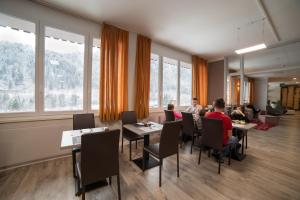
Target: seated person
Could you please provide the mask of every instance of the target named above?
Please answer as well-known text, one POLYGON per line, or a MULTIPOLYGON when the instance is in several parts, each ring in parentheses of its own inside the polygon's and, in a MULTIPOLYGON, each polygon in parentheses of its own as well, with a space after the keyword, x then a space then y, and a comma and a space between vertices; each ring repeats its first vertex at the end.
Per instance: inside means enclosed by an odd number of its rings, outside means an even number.
POLYGON ((239 106, 235 108, 231 113, 231 119, 234 120, 243 120, 247 122, 249 122, 249 121, 243 110, 244 110, 243 107, 239 106))
POLYGON ((192 101, 192 105, 188 107, 185 111, 186 112, 188 112, 194 114, 199 114, 199 113, 202 108, 202 106, 198 104, 198 100, 195 96, 192 101))
POLYGON ((169 110, 173 111, 175 117, 175 121, 177 119, 182 119, 182 114, 178 112, 174 111, 174 106, 173 104, 168 104, 167 109, 168 110, 169 110))
POLYGON ((198 100, 195 96, 192 100, 192 105, 188 107, 185 111, 185 112, 192 113, 195 121, 198 128, 199 129, 201 129, 201 122, 200 111, 202 110, 202 106, 198 104, 198 100))
MULTIPOLYGON (((215 111, 206 113, 205 117, 211 119, 218 119, 222 120, 223 124, 223 145, 231 145, 235 147, 235 145, 238 143, 238 139, 236 137, 232 136, 232 124, 231 120, 228 116, 224 114, 225 102, 222 98, 220 98, 215 101, 215 111)), ((229 148, 225 148, 224 151, 225 152, 219 152, 214 150, 214 154, 217 158, 218 159, 222 159, 222 154, 226 156, 227 155, 229 154, 229 148)))
POLYGON ((260 111, 260 109, 257 109, 253 106, 255 105, 250 104, 249 103, 246 107, 253 110, 254 115, 258 114, 260 111))

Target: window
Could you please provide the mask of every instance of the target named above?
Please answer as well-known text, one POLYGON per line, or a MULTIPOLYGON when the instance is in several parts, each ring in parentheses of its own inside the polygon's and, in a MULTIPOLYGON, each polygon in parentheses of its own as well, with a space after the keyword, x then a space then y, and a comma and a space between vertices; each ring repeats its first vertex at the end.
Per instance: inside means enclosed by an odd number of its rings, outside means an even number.
POLYGON ((92 110, 98 110, 99 108, 99 89, 100 71, 100 39, 93 39, 92 58, 92 73, 91 96, 91 106, 92 110))
POLYGON ((150 88, 149 108, 159 108, 166 107, 170 103, 174 104, 178 106, 187 106, 191 104, 192 94, 192 64, 165 57, 162 57, 162 62, 160 62, 160 56, 152 53, 151 55, 150 88))
POLYGON ((150 76, 150 99, 149 106, 152 107, 158 107, 159 105, 159 56, 155 54, 151 54, 151 59, 150 76))
POLYGON ((192 94, 192 65, 184 62, 180 62, 180 105, 183 106, 187 106, 191 104, 192 94))
POLYGON ((163 106, 165 106, 170 103, 175 104, 176 104, 177 96, 177 92, 178 86, 177 88, 178 82, 178 61, 176 60, 164 57, 163 60, 163 106))
POLYGON ((84 66, 84 36, 49 27, 45 27, 45 52, 44 65, 45 65, 44 72, 44 111, 60 111, 83 110, 83 88, 84 66))
POLYGON ((35 24, 30 22, 11 17, 0 13, 0 85, 0 113, 27 112, 35 112, 35 43, 36 38, 35 33, 35 24))

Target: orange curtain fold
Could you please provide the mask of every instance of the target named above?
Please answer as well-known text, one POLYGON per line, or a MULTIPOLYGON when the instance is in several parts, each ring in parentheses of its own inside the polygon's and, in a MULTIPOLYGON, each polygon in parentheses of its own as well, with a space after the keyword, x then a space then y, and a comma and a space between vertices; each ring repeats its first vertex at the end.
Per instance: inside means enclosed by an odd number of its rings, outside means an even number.
POLYGON ((255 100, 254 92, 254 88, 255 90, 254 85, 254 79, 252 78, 248 78, 249 85, 250 89, 250 95, 249 102, 252 106, 254 103, 254 98, 255 100))
POLYGON ((193 97, 197 97, 200 105, 205 106, 207 105, 207 96, 208 82, 208 78, 207 61, 197 56, 192 56, 192 91, 193 97))
POLYGON ((150 84, 150 71, 151 49, 151 39, 148 38, 138 34, 137 38, 136 59, 136 87, 135 106, 135 110, 137 114, 137 117, 141 119, 149 116, 149 106, 150 84))
POLYGON ((101 54, 100 75, 99 108, 99 117, 101 121, 107 121, 118 120, 121 112, 127 110, 128 102, 128 59, 128 45, 129 35, 128 31, 123 30, 113 26, 107 24, 103 24, 101 36, 101 54))

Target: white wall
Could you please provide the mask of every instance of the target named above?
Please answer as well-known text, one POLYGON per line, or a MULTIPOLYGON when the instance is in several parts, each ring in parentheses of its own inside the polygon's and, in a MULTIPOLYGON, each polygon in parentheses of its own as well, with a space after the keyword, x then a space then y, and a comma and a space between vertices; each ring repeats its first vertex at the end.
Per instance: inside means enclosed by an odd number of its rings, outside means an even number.
MULTIPOLYGON (((70 153, 70 150, 60 150, 61 135, 62 131, 72 129, 72 121, 69 117, 68 119, 21 122, 5 123, 0 123, 0 168, 16 165, 27 162, 53 157, 70 153)), ((89 34, 91 37, 100 36, 101 29, 101 25, 96 23, 69 15, 34 3, 30 1, 6 0, 0 0, 0 12, 20 18, 39 23, 39 22, 53 25, 58 28, 73 30, 80 33, 89 34)), ((134 109, 135 87, 135 72, 136 38, 137 34, 130 32, 129 36, 128 81, 128 106, 129 110, 134 109)), ((152 45, 152 51, 161 55, 182 60, 183 61, 191 63, 191 55, 175 50, 153 42, 152 45)), ((116 128, 121 126, 118 122, 107 124, 103 124, 99 122, 99 119, 96 119, 96 125, 99 126, 103 125, 115 127, 116 128)), ((158 121, 161 117, 158 114, 153 114, 152 118, 158 121)))
POLYGON ((255 96, 254 104, 256 107, 262 110, 265 110, 267 102, 268 83, 268 80, 266 79, 255 79, 254 84, 255 91, 254 92, 254 98, 255 96))

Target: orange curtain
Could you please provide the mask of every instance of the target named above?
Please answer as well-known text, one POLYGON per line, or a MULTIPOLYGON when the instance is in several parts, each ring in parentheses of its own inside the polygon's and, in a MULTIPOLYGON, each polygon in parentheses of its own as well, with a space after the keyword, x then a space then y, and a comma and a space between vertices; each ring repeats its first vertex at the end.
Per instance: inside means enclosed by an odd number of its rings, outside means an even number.
POLYGON ((200 105, 205 106, 207 105, 207 98, 208 80, 207 61, 197 56, 192 56, 192 93, 193 97, 197 97, 200 105))
POLYGON ((250 96, 249 101, 251 102, 249 102, 252 106, 254 103, 254 98, 255 100, 254 92, 254 88, 255 90, 254 85, 254 79, 252 78, 248 78, 249 85, 250 89, 250 96))
POLYGON ((129 35, 128 31, 125 31, 113 26, 107 24, 103 24, 102 32, 101 37, 101 53, 100 76, 100 82, 99 117, 101 121, 107 121, 118 120, 121 112, 127 110, 128 102, 128 46, 128 41, 129 35))
POLYGON ((145 118, 149 116, 149 106, 150 84, 150 70, 151 48, 151 39, 148 38, 138 34, 137 39, 136 60, 136 90, 135 105, 135 109, 138 118, 145 118))

